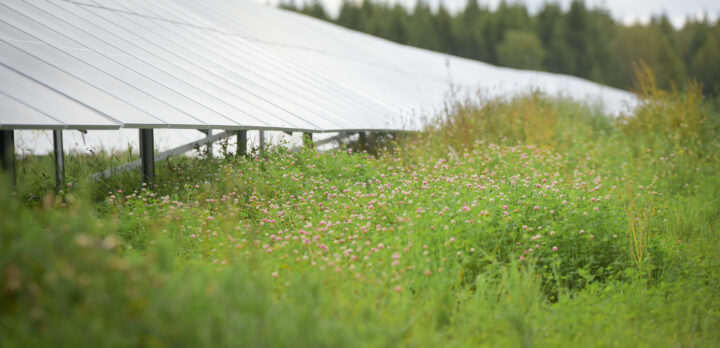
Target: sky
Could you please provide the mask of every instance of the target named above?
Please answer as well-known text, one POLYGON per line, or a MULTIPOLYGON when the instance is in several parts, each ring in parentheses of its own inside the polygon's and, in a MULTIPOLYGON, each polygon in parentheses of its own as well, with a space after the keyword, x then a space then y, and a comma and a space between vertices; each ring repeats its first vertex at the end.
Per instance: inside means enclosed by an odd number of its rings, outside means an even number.
MULTIPOLYGON (((720 0, 586 0, 586 4, 590 7, 596 7, 600 6, 609 10, 613 17, 627 24, 638 22, 646 23, 654 15, 666 13, 676 27, 680 27, 688 16, 700 18, 706 13, 711 20, 716 20, 720 12, 720 0)), ((572 0, 557 0, 553 1, 543 0, 526 0, 517 2, 525 3, 533 14, 540 9, 545 2, 559 2, 566 10, 572 0)), ((435 7, 441 2, 453 12, 463 8, 467 0, 426 0, 435 7)), ((321 0, 331 15, 336 15, 343 0, 321 0)), ((375 0, 393 3, 400 3, 410 7, 414 6, 416 0, 375 0)), ((479 0, 480 3, 495 8, 501 0, 479 0)), ((262 4, 276 5, 278 0, 253 0, 262 4)), ((294 0, 299 4, 305 0, 294 0)))

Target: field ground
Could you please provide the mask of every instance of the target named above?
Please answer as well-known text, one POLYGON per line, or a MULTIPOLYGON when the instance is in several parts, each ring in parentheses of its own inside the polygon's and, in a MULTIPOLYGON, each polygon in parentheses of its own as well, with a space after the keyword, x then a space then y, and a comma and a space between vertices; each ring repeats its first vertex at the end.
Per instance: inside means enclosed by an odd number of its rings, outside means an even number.
MULTIPOLYGON (((20 165, 21 182, 15 194, 0 186, 0 347, 59 346, 264 346, 268 347, 421 346, 550 346, 701 347, 720 346, 720 119, 716 108, 701 100, 699 90, 692 86, 680 92, 659 92, 650 79, 641 87, 647 102, 632 115, 613 120, 577 103, 531 95, 506 102, 480 104, 470 101, 448 105, 447 115, 422 133, 366 147, 365 143, 321 155, 310 150, 292 154, 278 146, 261 156, 215 158, 181 158, 158 164, 157 184, 151 189, 136 189, 137 173, 98 183, 81 182, 55 194, 48 191, 52 176, 45 158, 27 158, 20 165)), ((107 162, 101 157, 69 159, 69 176, 80 178, 107 162)))

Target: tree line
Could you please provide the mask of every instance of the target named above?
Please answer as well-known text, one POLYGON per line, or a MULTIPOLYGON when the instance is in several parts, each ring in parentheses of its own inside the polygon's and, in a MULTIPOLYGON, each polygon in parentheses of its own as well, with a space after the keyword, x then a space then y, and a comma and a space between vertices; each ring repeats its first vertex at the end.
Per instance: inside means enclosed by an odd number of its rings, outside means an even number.
POLYGON ((342 26, 400 43, 508 67, 541 70, 572 75, 624 89, 633 89, 635 65, 643 61, 655 72, 659 86, 663 88, 680 87, 689 78, 702 82, 704 93, 717 95, 720 89, 720 20, 713 22, 706 18, 688 18, 682 28, 676 29, 666 15, 655 16, 648 24, 626 25, 612 18, 606 8, 588 8, 582 0, 574 0, 566 11, 556 3, 546 3, 537 14, 530 14, 526 6, 520 3, 502 1, 494 11, 474 0, 469 0, 463 10, 453 15, 442 3, 436 8, 431 8, 424 0, 419 0, 412 9, 371 0, 352 1, 344 0, 336 17, 330 17, 319 0, 311 0, 299 5, 290 0, 285 0, 280 7, 335 23, 342 26))

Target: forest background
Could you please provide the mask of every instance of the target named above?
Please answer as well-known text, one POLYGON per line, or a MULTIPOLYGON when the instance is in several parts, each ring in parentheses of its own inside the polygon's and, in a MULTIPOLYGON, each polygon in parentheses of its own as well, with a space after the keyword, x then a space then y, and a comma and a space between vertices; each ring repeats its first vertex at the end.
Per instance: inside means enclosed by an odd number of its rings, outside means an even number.
POLYGON ((689 78, 701 82, 705 96, 716 98, 720 91, 720 20, 712 21, 706 17, 700 19, 689 17, 681 28, 674 27, 666 14, 655 15, 648 23, 627 25, 613 18, 606 8, 590 8, 581 0, 573 1, 566 11, 557 3, 545 3, 536 14, 531 14, 523 3, 501 1, 495 10, 474 0, 469 0, 463 10, 453 14, 442 3, 435 9, 425 2, 419 0, 412 10, 402 6, 369 0, 357 1, 344 1, 336 17, 331 17, 319 0, 312 0, 299 4, 291 0, 285 0, 280 7, 312 16, 352 29, 400 43, 477 60, 505 67, 539 70, 576 76, 623 89, 633 89, 636 65, 642 60, 655 72, 659 86, 665 89, 682 86, 689 78))

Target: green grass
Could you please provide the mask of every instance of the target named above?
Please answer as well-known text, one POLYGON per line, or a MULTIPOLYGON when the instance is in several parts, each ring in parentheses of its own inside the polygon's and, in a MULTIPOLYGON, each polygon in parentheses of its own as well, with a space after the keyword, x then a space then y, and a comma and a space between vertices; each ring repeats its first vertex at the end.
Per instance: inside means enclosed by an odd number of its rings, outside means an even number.
POLYGON ((482 105, 472 101, 450 105, 447 116, 421 133, 392 143, 392 149, 362 153, 360 147, 322 154, 307 150, 294 155, 277 146, 261 157, 180 158, 159 166, 157 185, 151 189, 132 189, 132 177, 98 183, 80 182, 63 192, 39 194, 40 166, 24 173, 17 194, 0 184, 0 346, 290 346, 309 347, 368 346, 628 346, 720 346, 720 149, 717 111, 698 98, 698 88, 663 93, 649 86, 646 104, 628 117, 613 120, 582 104, 535 95, 482 105))

